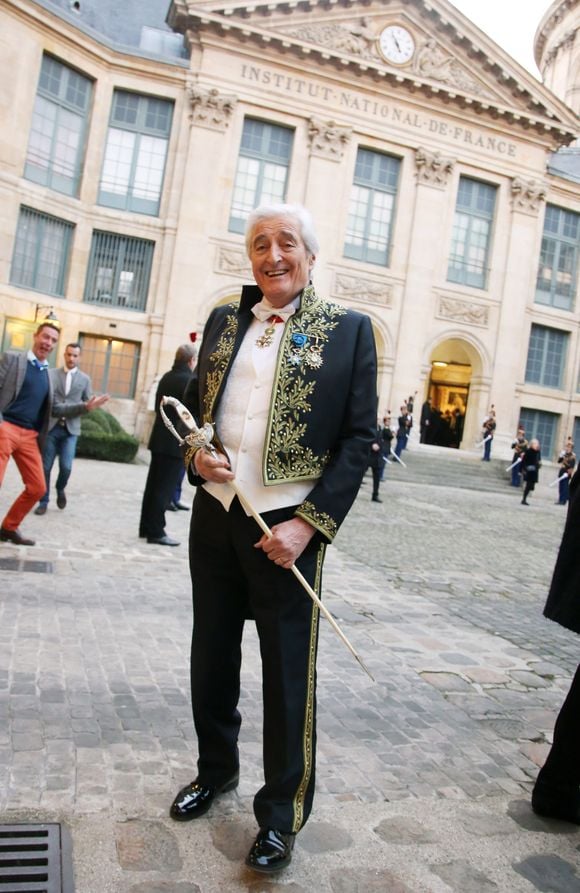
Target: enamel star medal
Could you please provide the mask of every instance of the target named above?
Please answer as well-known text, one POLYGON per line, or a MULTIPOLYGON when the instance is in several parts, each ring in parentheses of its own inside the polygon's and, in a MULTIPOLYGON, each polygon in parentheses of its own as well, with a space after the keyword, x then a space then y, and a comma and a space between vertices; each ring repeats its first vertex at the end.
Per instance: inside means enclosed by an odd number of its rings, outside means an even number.
POLYGON ((318 338, 315 338, 315 343, 310 345, 305 353, 304 361, 307 366, 314 369, 320 369, 323 363, 322 352, 322 347, 318 342, 318 338))

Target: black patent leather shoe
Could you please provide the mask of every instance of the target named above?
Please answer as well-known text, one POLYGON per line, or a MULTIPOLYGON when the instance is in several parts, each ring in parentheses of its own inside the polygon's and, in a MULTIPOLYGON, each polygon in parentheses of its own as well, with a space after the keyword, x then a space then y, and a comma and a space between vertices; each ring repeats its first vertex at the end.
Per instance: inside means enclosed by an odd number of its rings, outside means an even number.
POLYGON ((172 804, 169 813, 171 818, 177 821, 189 821, 202 816, 209 810, 216 796, 234 789, 238 786, 239 776, 237 773, 222 785, 218 786, 203 785, 196 780, 181 789, 172 804))
POLYGON ((281 832, 275 829, 263 828, 259 832, 254 843, 251 848, 246 859, 246 865, 256 871, 263 873, 274 873, 288 866, 291 861, 295 838, 294 834, 281 832))
POLYGON ((535 813, 543 817, 555 819, 580 825, 580 790, 579 786, 557 785, 550 784, 541 780, 537 780, 532 793, 532 808, 535 813))

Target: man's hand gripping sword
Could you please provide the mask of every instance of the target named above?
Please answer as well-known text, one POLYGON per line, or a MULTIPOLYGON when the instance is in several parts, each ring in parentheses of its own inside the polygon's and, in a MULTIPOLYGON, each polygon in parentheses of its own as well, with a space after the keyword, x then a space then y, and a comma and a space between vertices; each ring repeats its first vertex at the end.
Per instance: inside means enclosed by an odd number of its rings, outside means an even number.
MULTIPOLYGON (((168 430, 174 435, 181 445, 185 445, 193 450, 204 449, 216 457, 217 453, 211 442, 214 434, 213 426, 207 422, 202 429, 198 427, 193 416, 177 398, 164 396, 161 401, 160 414, 168 430), (191 432, 182 438, 164 411, 164 405, 172 405, 181 421, 191 432)), ((294 563, 290 569, 302 586, 362 668, 373 681, 376 681, 352 645, 321 600, 294 563)), ((261 516, 246 498, 237 485, 234 479, 225 483, 233 489, 242 504, 252 516, 260 528, 268 537, 272 537, 273 533, 261 516)))

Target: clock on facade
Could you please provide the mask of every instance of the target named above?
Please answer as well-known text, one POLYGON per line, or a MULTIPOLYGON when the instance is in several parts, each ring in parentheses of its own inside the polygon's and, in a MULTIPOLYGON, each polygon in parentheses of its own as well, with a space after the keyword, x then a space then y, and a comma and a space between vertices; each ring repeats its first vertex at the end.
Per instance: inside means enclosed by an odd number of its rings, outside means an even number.
POLYGON ((415 49, 415 42, 411 33, 403 26, 394 24, 385 27, 381 32, 378 39, 378 47, 381 54, 385 60, 391 63, 401 65, 410 61, 413 56, 415 49))

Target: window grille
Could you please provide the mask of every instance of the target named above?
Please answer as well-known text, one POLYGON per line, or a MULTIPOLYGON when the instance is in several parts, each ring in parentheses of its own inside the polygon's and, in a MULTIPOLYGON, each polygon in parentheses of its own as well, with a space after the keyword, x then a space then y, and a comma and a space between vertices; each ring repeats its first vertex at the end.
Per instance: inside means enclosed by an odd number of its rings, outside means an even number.
POLYGON ((17 228, 10 275, 10 283, 49 294, 64 296, 65 284, 74 225, 70 223, 21 205, 17 228))
POLYGON ((154 245, 151 241, 100 231, 94 231, 85 289, 84 300, 90 303, 126 308, 131 310, 144 311, 146 307, 154 245))
POLYGON ((387 266, 390 259, 390 250, 395 202, 399 180, 400 160, 390 156, 365 149, 359 148, 357 155, 353 185, 351 193, 344 250, 344 255, 351 258, 387 266))

